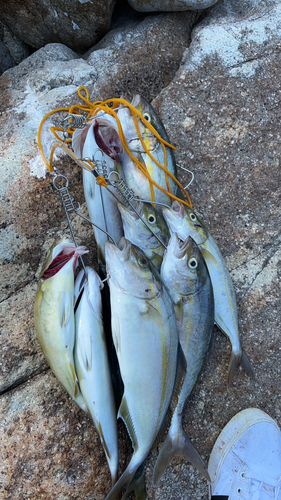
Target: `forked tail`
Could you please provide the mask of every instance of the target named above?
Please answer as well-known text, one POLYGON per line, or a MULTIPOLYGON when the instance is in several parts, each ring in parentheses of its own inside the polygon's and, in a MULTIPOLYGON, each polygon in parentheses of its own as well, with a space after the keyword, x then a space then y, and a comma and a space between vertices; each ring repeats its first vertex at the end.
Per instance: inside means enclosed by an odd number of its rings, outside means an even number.
POLYGON ((143 461, 146 457, 143 457, 143 458, 139 460, 136 455, 134 453, 126 469, 120 477, 107 496, 105 500, 116 500, 124 487, 129 483, 131 482, 137 470, 142 463, 143 461))
POLYGON ((177 429, 177 433, 172 437, 169 430, 169 432, 167 436, 161 449, 154 467, 153 480, 153 484, 155 485, 162 475, 173 458, 179 455, 183 456, 196 467, 207 480, 210 481, 210 477, 208 473, 207 469, 202 459, 192 444, 190 440, 184 431, 181 426, 177 429))
POLYGON ((245 352, 243 350, 241 354, 239 353, 235 353, 232 351, 229 365, 227 383, 227 388, 229 389, 232 385, 234 377, 235 374, 239 365, 241 364, 241 365, 249 377, 253 380, 255 379, 253 371, 249 360, 245 352))

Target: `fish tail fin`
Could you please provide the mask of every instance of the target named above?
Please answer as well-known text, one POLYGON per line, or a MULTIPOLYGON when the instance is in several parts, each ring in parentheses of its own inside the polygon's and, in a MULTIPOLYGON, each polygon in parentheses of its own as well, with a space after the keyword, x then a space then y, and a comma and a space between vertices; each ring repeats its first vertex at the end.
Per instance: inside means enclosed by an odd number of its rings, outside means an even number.
POLYGON ((227 388, 229 389, 232 385, 235 373, 236 373, 237 369, 237 368, 241 363, 241 365, 249 376, 254 380, 254 376, 252 368, 249 360, 245 352, 243 351, 236 353, 232 351, 229 365, 227 383, 227 388))
POLYGON ((184 430, 180 426, 177 431, 176 437, 174 439, 169 432, 161 449, 154 467, 153 478, 153 484, 155 485, 162 475, 173 458, 179 455, 181 455, 194 465, 208 481, 210 481, 210 477, 208 473, 207 468, 199 454, 191 442, 184 430))
POLYGON ((241 365, 249 377, 253 380, 255 380, 255 377, 252 368, 251 364, 245 352, 243 350, 241 360, 241 365))
POLYGON ((117 464, 113 464, 108 461, 108 465, 110 470, 111 476, 112 487, 116 484, 118 476, 118 462, 117 464))
POLYGON ((235 374, 240 363, 242 355, 242 352, 236 353, 233 351, 232 351, 228 370, 227 383, 227 389, 229 389, 232 385, 234 377, 235 374))
POLYGON ((145 476, 144 471, 145 473, 145 466, 144 468, 145 463, 143 461, 143 464, 139 467, 129 485, 125 493, 122 497, 122 500, 126 500, 127 499, 129 494, 133 491, 135 496, 135 500, 146 500, 146 493, 145 476))
POLYGON ((115 500, 120 497, 119 496, 122 490, 127 484, 131 482, 140 464, 140 462, 135 460, 136 456, 135 458, 134 454, 131 460, 126 469, 112 488, 105 500, 115 500))

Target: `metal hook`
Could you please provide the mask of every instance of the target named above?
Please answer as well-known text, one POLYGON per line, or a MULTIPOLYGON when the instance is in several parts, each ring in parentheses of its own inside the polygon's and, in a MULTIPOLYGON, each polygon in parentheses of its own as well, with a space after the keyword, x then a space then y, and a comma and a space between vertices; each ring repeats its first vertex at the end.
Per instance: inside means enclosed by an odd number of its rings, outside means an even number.
MULTIPOLYGON (((75 237, 72 225, 68 214, 70 211, 74 211, 76 215, 80 217, 93 225, 106 234, 113 242, 116 245, 115 241, 109 233, 101 228, 83 215, 79 213, 81 207, 78 202, 78 207, 74 207, 74 198, 70 196, 68 188, 69 184, 67 177, 61 174, 57 174, 53 180, 53 184, 56 190, 59 192, 64 210, 67 218, 68 223, 74 243, 76 247, 78 246, 75 237), (57 180, 62 179, 64 184, 61 188, 57 184, 57 180)), ((82 258, 80 255, 81 262, 83 267, 86 274, 86 269, 82 258)))
MULTIPOLYGON (((58 174, 53 180, 53 184, 55 188, 59 193, 61 198, 62 204, 65 211, 66 216, 71 233, 75 246, 78 247, 77 241, 76 241, 73 229, 68 213, 72 210, 76 212, 76 210, 73 203, 74 199, 73 197, 72 199, 68 190, 68 184, 69 186, 68 180, 64 175, 60 174, 58 174), (66 181, 64 186, 60 187, 58 186, 56 182, 58 179, 62 179, 66 181)), ((79 256, 80 259, 84 270, 86 274, 86 269, 82 256, 79 256)), ((79 207, 80 209, 80 204, 79 207)))
POLYGON ((143 201, 137 199, 133 190, 128 188, 127 184, 125 182, 121 177, 119 173, 115 171, 111 171, 109 177, 109 181, 113 187, 115 187, 119 192, 125 201, 127 207, 129 204, 133 211, 137 214, 139 218, 143 223, 155 237, 165 249, 167 248, 159 236, 153 231, 149 225, 141 216, 138 211, 130 201, 143 201), (114 180, 111 178, 112 174, 118 178, 114 180))
POLYGON ((63 134, 64 142, 68 139, 69 135, 67 128, 71 127, 72 128, 84 128, 87 124, 87 120, 85 116, 78 114, 70 114, 64 118, 61 122, 61 126, 63 127, 63 134))

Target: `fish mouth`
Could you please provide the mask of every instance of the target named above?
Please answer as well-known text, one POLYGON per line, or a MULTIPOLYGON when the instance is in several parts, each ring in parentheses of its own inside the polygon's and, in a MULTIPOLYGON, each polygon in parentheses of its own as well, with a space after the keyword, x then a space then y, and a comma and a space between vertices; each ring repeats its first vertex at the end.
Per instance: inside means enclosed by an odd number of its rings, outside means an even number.
POLYGON ((184 209, 182 204, 179 201, 175 200, 174 200, 171 207, 173 211, 177 214, 181 215, 182 217, 183 211, 184 209))
POLYGON ((121 254, 120 256, 123 261, 128 261, 130 256, 131 244, 125 237, 122 237, 119 242, 117 247, 121 254))
POLYGON ((51 278, 57 274, 69 261, 73 259, 73 273, 74 273, 78 263, 78 258, 89 251, 84 246, 76 247, 72 244, 65 244, 60 252, 55 252, 54 250, 53 254, 52 259, 49 265, 43 272, 41 276, 41 280, 46 280, 51 278))
POLYGON ((179 234, 175 233, 175 237, 176 241, 175 246, 175 257, 179 259, 181 259, 186 255, 187 251, 187 250, 191 244, 191 238, 192 237, 188 236, 185 241, 181 240, 178 235, 179 234))
POLYGON ((112 125, 112 123, 104 119, 100 119, 96 118, 93 124, 93 133, 96 143, 101 150, 108 156, 118 163, 122 162, 121 161, 121 156, 123 151, 123 147, 118 133, 112 125))
MULTIPOLYGON (((136 212, 130 207, 126 207, 121 203, 117 203, 117 206, 122 217, 128 222, 130 222, 131 218, 135 220, 139 218, 136 212)), ((141 202, 134 202, 134 206, 137 211, 142 215, 141 210, 141 202)))

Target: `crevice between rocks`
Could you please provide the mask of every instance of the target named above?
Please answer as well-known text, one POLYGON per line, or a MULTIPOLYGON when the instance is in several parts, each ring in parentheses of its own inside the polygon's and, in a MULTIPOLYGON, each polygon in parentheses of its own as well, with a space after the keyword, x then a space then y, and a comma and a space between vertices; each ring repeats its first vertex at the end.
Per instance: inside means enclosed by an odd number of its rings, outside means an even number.
POLYGON ((50 371, 49 367, 45 368, 36 370, 28 375, 19 378, 16 382, 12 384, 8 387, 1 391, 0 389, 0 397, 12 391, 13 390, 22 386, 37 376, 46 373, 50 371))

